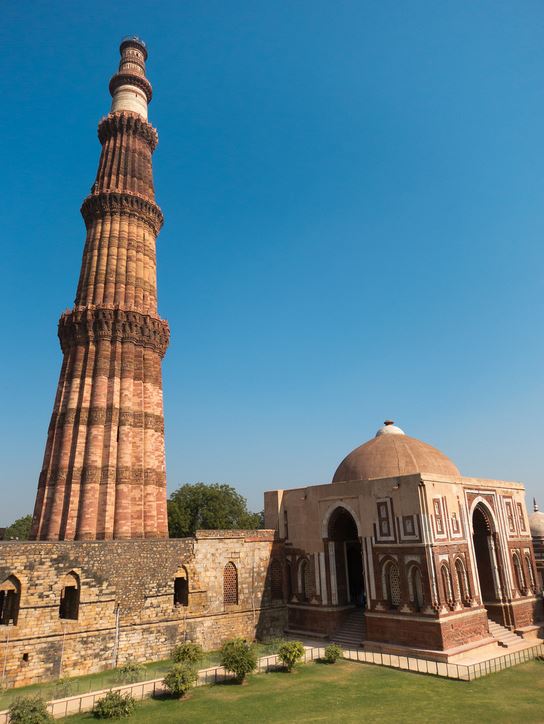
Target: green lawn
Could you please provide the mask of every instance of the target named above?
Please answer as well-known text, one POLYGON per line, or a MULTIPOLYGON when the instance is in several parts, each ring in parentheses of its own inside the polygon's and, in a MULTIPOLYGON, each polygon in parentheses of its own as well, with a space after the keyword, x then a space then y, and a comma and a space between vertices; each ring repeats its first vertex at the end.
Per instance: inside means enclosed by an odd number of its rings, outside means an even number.
MULTIPOLYGON (((132 724, 153 722, 159 724, 227 722, 231 723, 254 722, 264 723, 309 722, 378 722, 382 724, 424 722, 431 724, 506 722, 540 723, 544 721, 544 662, 533 661, 469 683, 404 672, 381 667, 343 661, 334 665, 310 664, 300 666, 293 675, 280 672, 250 676, 248 685, 217 685, 194 690, 188 700, 148 700, 137 705, 136 713, 128 721, 132 724)), ((90 714, 70 718, 64 721, 71 723, 95 721, 90 714)))
MULTIPOLYGON (((66 679, 59 683, 55 681, 43 684, 38 684, 12 689, 0 690, 0 710, 7 709, 14 699, 24 696, 39 695, 45 699, 50 700, 115 686, 125 683, 120 677, 119 669, 111 669, 99 673, 66 679)), ((172 664, 171 659, 146 663, 139 680, 146 680, 163 677, 172 664)), ((259 657, 268 655, 276 652, 281 639, 275 639, 262 643, 258 643, 254 646, 259 657)), ((219 666, 219 650, 205 653, 199 668, 207 668, 219 666)))

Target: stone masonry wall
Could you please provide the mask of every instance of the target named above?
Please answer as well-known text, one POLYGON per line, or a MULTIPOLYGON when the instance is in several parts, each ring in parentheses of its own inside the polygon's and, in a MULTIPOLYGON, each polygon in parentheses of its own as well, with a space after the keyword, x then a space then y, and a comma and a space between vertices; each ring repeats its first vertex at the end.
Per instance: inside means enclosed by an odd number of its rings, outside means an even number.
POLYGON ((100 671, 130 659, 145 661, 167 658, 174 644, 185 639, 201 642, 205 649, 216 649, 224 640, 239 635, 250 639, 281 635, 286 624, 286 608, 282 601, 271 601, 269 567, 271 556, 283 555, 271 531, 205 531, 187 539, 106 541, 23 542, 13 541, 0 542, 0 584, 10 576, 16 577, 22 587, 17 625, 0 625, 0 666, 5 669, 5 684, 19 686, 63 676, 71 676, 100 671), (78 620, 59 619, 59 608, 63 577, 72 571, 79 576, 81 590, 78 620), (238 575, 238 604, 225 606, 223 602, 223 569, 230 561, 236 566, 238 575), (174 580, 177 573, 189 578, 188 606, 174 604, 174 580))

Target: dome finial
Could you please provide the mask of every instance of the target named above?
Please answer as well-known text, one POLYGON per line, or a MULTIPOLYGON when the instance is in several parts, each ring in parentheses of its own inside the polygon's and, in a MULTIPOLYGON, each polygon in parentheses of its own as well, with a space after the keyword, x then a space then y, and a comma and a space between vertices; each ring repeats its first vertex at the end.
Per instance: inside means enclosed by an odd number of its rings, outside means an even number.
POLYGON ((399 428, 400 427, 395 426, 394 421, 388 419, 384 421, 384 425, 376 432, 376 437, 380 436, 384 434, 388 434, 405 435, 404 431, 399 428))
POLYGON ((534 512, 538 512, 539 510, 539 506, 537 502, 535 496, 533 499, 533 510, 534 512))

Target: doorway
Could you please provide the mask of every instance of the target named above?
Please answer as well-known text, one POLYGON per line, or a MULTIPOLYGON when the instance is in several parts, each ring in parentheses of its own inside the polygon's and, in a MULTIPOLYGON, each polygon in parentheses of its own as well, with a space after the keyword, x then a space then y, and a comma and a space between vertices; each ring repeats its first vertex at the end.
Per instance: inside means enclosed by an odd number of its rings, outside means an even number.
POLYGON ((336 579, 339 605, 352 604, 364 608, 366 602, 361 545, 355 520, 346 508, 339 506, 331 515, 328 528, 328 540, 334 542, 336 571, 336 579))
POLYGON ((492 519, 489 513, 480 503, 473 511, 473 538, 477 569, 483 604, 486 608, 500 602, 500 587, 492 519))

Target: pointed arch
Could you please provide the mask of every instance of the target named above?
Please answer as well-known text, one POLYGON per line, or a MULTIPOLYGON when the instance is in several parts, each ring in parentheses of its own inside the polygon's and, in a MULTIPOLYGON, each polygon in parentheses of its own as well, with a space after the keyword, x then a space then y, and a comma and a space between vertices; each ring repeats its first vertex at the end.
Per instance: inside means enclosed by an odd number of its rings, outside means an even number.
POLYGON ((331 518, 334 514, 338 514, 339 509, 343 509, 349 513, 353 519, 357 530, 357 535, 360 539, 362 536, 362 531, 359 519, 353 508, 348 504, 342 501, 343 502, 334 502, 327 510, 322 520, 322 538, 329 538, 329 526, 331 518))
POLYGON ((472 503, 470 520, 472 540, 475 562, 474 568, 476 573, 482 600, 484 606, 494 604, 502 599, 502 586, 501 575, 499 571, 499 560, 503 559, 497 539, 498 524, 495 515, 488 503, 479 495, 472 503))
POLYGON ((73 620, 78 620, 79 615, 80 593, 80 577, 75 571, 71 571, 61 579, 61 592, 59 608, 59 618, 73 620))
POLYGON ((515 577, 516 586, 520 595, 523 595, 525 591, 525 580, 522 567, 520 558, 518 553, 515 550, 512 554, 512 558, 515 577))
POLYGON ((292 567, 291 562, 288 560, 286 561, 285 570, 286 591, 287 597, 287 602, 291 601, 293 597, 293 586, 292 571, 292 567))
POLYGON ((451 571, 448 563, 442 562, 440 567, 444 593, 445 598, 444 603, 451 607, 454 603, 453 584, 452 582, 451 571))
POLYGON ((17 625, 20 605, 21 589, 21 584, 19 580, 15 575, 11 574, 4 580, 0 586, 0 625, 17 625))
POLYGON ((284 597, 283 588, 283 568, 281 562, 278 558, 273 558, 270 565, 270 583, 271 601, 282 601, 284 597))
POLYGON ((414 605, 416 611, 422 611, 425 602, 423 588, 423 580, 420 566, 413 562, 408 571, 408 582, 410 602, 414 605))
POLYGON ((223 581, 223 595, 224 605, 234 605, 238 604, 238 572, 235 564, 231 560, 224 566, 223 581))
POLYGON ((470 590, 466 568, 463 560, 458 556, 455 561, 455 567, 458 589, 461 603, 465 606, 469 606, 471 597, 470 590))
POLYGON ((528 574, 530 586, 533 592, 536 593, 536 583, 533 566, 531 557, 529 553, 525 553, 525 558, 526 566, 528 574))
POLYGON ((189 577, 188 572, 185 566, 181 566, 176 573, 174 580, 174 596, 173 598, 174 606, 188 606, 189 600, 189 577))
POLYGON ((474 514, 477 508, 485 520, 489 533, 496 533, 498 529, 497 519, 495 514, 488 502, 479 494, 472 502, 470 510, 471 532, 474 535, 474 514))
POLYGON ((395 609, 399 608, 401 601, 400 576, 399 566, 396 561, 388 560, 383 564, 382 571, 382 586, 385 599, 391 609, 395 609))
POLYGON ((307 558, 303 558, 299 561, 298 570, 298 591, 300 600, 306 602, 310 601, 312 594, 312 583, 310 562, 307 558))

